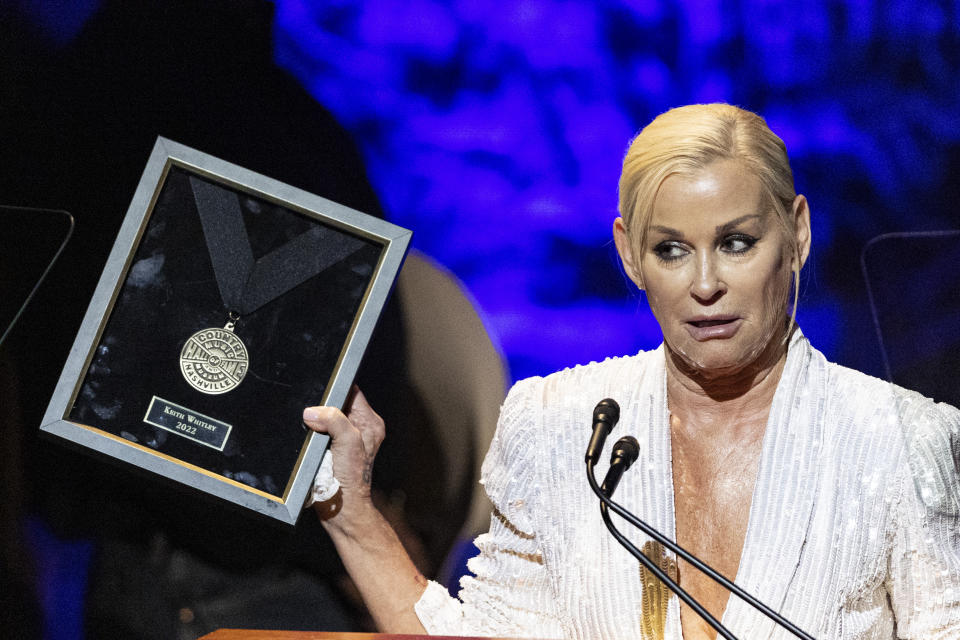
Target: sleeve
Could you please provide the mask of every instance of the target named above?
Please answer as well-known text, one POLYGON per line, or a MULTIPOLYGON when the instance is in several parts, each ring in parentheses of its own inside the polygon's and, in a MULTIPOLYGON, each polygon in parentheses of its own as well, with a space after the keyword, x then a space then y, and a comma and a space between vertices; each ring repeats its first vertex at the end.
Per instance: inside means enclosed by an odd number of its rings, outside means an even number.
POLYGON ((960 638, 960 474, 960 412, 950 406, 930 404, 907 434, 909 463, 901 469, 899 498, 895 511, 895 527, 887 587, 896 620, 897 637, 905 639, 944 640, 960 638))
POLYGON ((540 387, 539 379, 529 379, 514 385, 502 408, 499 423, 481 472, 481 481, 494 506, 489 532, 478 537, 476 542, 481 554, 469 561, 468 567, 475 575, 462 578, 459 599, 450 597, 441 585, 431 582, 414 609, 429 634, 516 637, 557 638, 563 636, 548 574, 535 530, 538 483, 536 433, 538 410, 535 405, 540 387))

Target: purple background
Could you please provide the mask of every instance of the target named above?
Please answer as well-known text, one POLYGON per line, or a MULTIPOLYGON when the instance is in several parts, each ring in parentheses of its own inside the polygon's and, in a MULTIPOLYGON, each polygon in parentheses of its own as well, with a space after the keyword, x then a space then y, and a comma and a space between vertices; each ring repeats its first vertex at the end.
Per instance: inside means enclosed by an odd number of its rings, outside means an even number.
POLYGON ((275 58, 349 128, 363 149, 373 182, 391 219, 415 230, 415 246, 444 263, 467 284, 501 343, 515 379, 657 345, 661 335, 645 304, 619 270, 610 238, 620 161, 631 136, 658 113, 688 102, 726 101, 760 112, 788 145, 798 191, 807 194, 813 210, 814 249, 804 277, 798 316, 802 329, 828 357, 879 375, 878 356, 858 261, 867 239, 888 231, 957 227, 954 211, 960 130, 959 4, 902 2, 792 2, 699 0, 682 2, 597 2, 508 0, 319 2, 283 0, 276 2, 275 58))

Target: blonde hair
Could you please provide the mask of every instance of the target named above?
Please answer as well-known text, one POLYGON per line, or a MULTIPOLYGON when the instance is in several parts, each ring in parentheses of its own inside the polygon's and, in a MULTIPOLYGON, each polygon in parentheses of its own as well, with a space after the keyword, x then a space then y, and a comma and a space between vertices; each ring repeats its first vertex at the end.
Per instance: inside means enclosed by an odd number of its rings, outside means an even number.
POLYGON ((675 174, 689 174, 717 160, 730 159, 739 161, 758 178, 795 256, 793 310, 794 317, 799 293, 799 271, 802 263, 792 210, 796 193, 785 145, 781 139, 771 131, 764 119, 755 113, 725 103, 682 105, 658 116, 633 139, 624 158, 618 189, 618 209, 626 228, 636 269, 644 246, 656 196, 665 178, 675 174))

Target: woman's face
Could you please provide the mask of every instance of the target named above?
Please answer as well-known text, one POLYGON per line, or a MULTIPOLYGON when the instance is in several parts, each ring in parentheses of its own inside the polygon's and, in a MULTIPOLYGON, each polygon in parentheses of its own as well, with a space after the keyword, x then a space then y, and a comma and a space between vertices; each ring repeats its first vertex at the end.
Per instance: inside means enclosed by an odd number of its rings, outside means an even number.
MULTIPOLYGON (((673 174, 663 182, 655 201, 647 237, 639 257, 632 256, 620 219, 615 226, 615 236, 627 269, 640 287, 645 289, 652 312, 658 320, 668 347, 688 367, 708 376, 734 373, 753 363, 773 340, 782 340, 786 326, 786 310, 791 291, 791 273, 796 258, 770 203, 765 198, 760 180, 735 160, 718 160, 689 175, 673 174)), ((802 261, 806 257, 809 240, 809 218, 804 197, 798 195, 793 206, 802 261)))

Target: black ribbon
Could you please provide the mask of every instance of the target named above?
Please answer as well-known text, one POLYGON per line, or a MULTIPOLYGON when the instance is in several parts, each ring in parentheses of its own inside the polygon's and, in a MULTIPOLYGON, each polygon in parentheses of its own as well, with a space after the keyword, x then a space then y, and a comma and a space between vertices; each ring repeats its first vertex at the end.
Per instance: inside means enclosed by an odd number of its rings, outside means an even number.
POLYGON ((365 241, 322 225, 315 226, 255 261, 243 219, 239 198, 235 192, 198 178, 190 176, 190 181, 218 287, 223 301, 229 311, 245 316, 363 248, 365 241))

